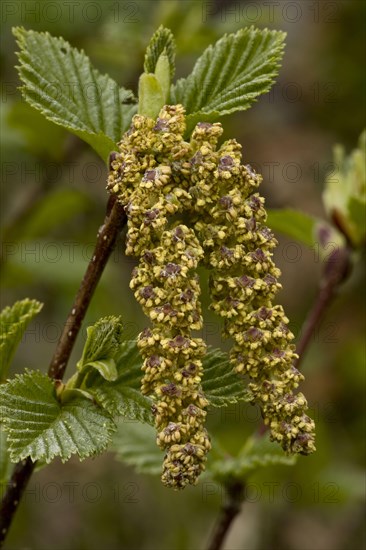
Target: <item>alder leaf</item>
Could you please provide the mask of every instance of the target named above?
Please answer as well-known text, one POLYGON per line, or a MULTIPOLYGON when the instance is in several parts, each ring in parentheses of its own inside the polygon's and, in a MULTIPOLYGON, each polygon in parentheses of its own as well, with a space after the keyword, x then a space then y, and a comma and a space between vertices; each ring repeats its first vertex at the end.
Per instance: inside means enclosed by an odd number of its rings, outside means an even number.
POLYGON ((204 373, 202 381, 202 388, 211 406, 217 408, 234 404, 240 401, 249 399, 246 389, 244 380, 238 374, 233 371, 233 367, 227 355, 221 351, 216 349, 210 349, 203 360, 204 373))
POLYGON ((81 372, 91 368, 96 369, 104 379, 111 381, 116 379, 118 375, 114 358, 119 352, 122 341, 123 326, 120 317, 110 316, 99 320, 96 324, 87 328, 87 339, 84 347, 83 354, 80 360, 77 364, 77 369, 81 372))
POLYGON ((121 416, 130 420, 138 420, 153 425, 154 422, 151 410, 152 403, 151 399, 141 394, 140 390, 142 374, 141 368, 142 360, 135 341, 125 341, 120 344, 117 356, 114 357, 117 372, 117 376, 113 381, 107 380, 101 376, 96 376, 86 380, 83 387, 91 394, 92 394, 96 401, 108 411, 113 416, 121 416))
POLYGON ((80 395, 62 405, 57 398, 54 382, 46 375, 38 371, 27 370, 25 373, 0 386, 0 420, 7 435, 10 458, 13 462, 17 462, 29 456, 33 461, 42 460, 47 463, 51 462, 54 457, 59 456, 63 462, 67 460, 76 453, 80 459, 102 452, 111 440, 111 434, 116 428, 112 418, 108 413, 90 400, 80 395))
POLYGON ((83 51, 72 47, 62 38, 53 37, 47 32, 38 32, 17 27, 13 31, 20 49, 18 55, 20 63, 18 67, 19 76, 23 84, 21 88, 23 96, 30 105, 41 112, 49 120, 69 130, 92 146, 106 163, 110 152, 116 149, 116 144, 127 129, 137 106, 130 104, 135 101, 132 92, 119 87, 117 83, 107 75, 101 75, 93 66, 83 51))
POLYGON ((218 121, 222 116, 238 111, 243 111, 249 108, 258 96, 269 91, 277 75, 283 54, 285 33, 266 29, 262 30, 250 27, 239 30, 234 34, 226 34, 213 45, 209 46, 197 61, 191 74, 186 78, 178 80, 171 90, 171 103, 181 103, 185 107, 187 115, 187 133, 191 130, 197 122, 208 121, 218 121))
POLYGON ((26 299, 16 302, 13 306, 4 308, 0 314, 0 382, 6 379, 9 367, 13 356, 30 321, 41 311, 43 304, 35 300, 26 299))
POLYGON ((144 69, 145 73, 155 73, 156 67, 161 54, 165 53, 169 61, 170 73, 170 78, 174 78, 175 66, 175 53, 176 49, 174 36, 171 31, 167 28, 160 26, 155 33, 154 33, 146 50, 144 64, 144 69))

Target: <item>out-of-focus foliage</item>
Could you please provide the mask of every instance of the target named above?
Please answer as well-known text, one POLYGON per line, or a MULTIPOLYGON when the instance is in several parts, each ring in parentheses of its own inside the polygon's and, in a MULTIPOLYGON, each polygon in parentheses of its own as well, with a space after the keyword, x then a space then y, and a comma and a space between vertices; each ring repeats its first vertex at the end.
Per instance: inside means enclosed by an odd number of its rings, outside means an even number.
POLYGON ((334 149, 334 161, 336 169, 326 180, 323 198, 328 214, 342 230, 355 247, 365 245, 366 241, 366 221, 365 217, 366 207, 366 129, 359 138, 359 146, 350 155, 346 157, 344 147, 337 145, 334 149))

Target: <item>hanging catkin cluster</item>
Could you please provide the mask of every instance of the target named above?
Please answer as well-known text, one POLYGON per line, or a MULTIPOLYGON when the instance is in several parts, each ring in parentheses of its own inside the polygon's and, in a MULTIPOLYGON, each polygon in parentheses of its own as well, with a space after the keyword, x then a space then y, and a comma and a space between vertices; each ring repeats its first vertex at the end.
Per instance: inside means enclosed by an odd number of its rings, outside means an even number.
POLYGON ((205 264, 211 271, 210 290, 213 310, 224 319, 223 335, 233 339, 235 343, 231 351, 231 360, 237 372, 247 374, 252 380, 249 386, 253 401, 260 405, 265 423, 270 429, 272 439, 280 443, 286 452, 308 454, 314 451, 314 422, 306 415, 307 403, 303 393, 293 393, 304 376, 292 365, 297 357, 291 341, 294 337, 287 325, 288 319, 280 305, 273 306, 273 298, 281 286, 278 282, 280 272, 272 260, 272 251, 277 242, 265 223, 264 199, 255 192, 262 179, 248 166, 241 165, 241 146, 234 140, 227 141, 217 150, 217 141, 222 132, 221 125, 200 124, 192 134, 192 139, 196 152, 192 159, 191 184, 190 192, 194 198, 193 204, 198 215, 194 226, 204 250, 205 264))
POLYGON ((225 320, 224 335, 234 339, 231 357, 236 372, 249 375, 252 400, 260 405, 265 423, 269 426, 272 439, 280 442, 286 451, 307 454, 314 450, 314 424, 306 414, 307 404, 304 395, 293 392, 303 378, 293 365, 296 355, 291 341, 293 337, 287 326, 288 321, 281 306, 273 306, 272 301, 280 285, 277 281, 280 274, 271 258, 276 241, 265 224, 266 216, 263 199, 255 191, 262 179, 250 167, 241 164, 241 146, 234 140, 227 141, 218 149, 217 142, 222 133, 221 124, 198 123, 188 144, 184 139, 185 124, 184 109, 179 105, 164 107, 156 120, 136 114, 130 129, 119 144, 120 151, 112 156, 108 187, 125 207, 128 217, 126 253, 138 258, 139 262, 132 275, 131 287, 152 325, 140 334, 138 344, 144 359, 143 368, 142 392, 153 397, 158 444, 165 452, 162 480, 168 486, 179 488, 195 483, 204 466, 210 443, 204 424, 208 402, 201 390, 202 362, 206 347, 202 339, 192 337, 191 331, 202 328, 199 281, 195 271, 199 263, 210 269, 211 308, 225 320))
POLYGON ((202 360, 206 347, 202 339, 191 337, 191 331, 202 328, 202 317, 199 299, 200 287, 195 270, 203 256, 203 250, 193 230, 179 221, 179 214, 186 210, 191 198, 187 190, 190 184, 189 175, 189 163, 185 162, 191 147, 183 141, 184 123, 184 112, 181 106, 171 106, 162 110, 157 121, 136 115, 131 128, 120 144, 120 154, 115 155, 108 187, 118 194, 128 213, 127 253, 139 257, 139 266, 134 269, 131 285, 137 299, 152 322, 152 329, 147 329, 140 334, 138 344, 144 359, 143 369, 142 392, 154 398, 155 425, 158 431, 157 444, 166 451, 163 468, 162 481, 168 486, 179 488, 195 483, 204 466, 210 443, 204 424, 208 402, 201 391, 202 360))

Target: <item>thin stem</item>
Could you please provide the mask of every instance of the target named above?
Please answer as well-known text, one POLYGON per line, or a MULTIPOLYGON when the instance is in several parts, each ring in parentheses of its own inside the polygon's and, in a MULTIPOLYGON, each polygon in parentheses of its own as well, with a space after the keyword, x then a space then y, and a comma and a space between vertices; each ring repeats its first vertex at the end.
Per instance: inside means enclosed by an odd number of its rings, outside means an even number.
POLYGON ((244 485, 241 481, 236 481, 231 484, 225 486, 227 498, 227 502, 223 505, 221 509, 215 525, 208 545, 206 550, 219 550, 221 549, 232 523, 241 510, 241 506, 244 499, 244 485))
POLYGON ((123 208, 112 196, 107 207, 107 214, 104 223, 100 228, 98 232, 97 240, 92 259, 89 263, 85 274, 77 294, 72 308, 65 323, 64 328, 56 347, 48 372, 49 376, 54 379, 62 379, 72 350, 83 320, 90 303, 91 299, 115 244, 118 235, 126 223, 126 216, 123 208))
POLYGON ((322 278, 320 284, 318 293, 303 325, 300 338, 296 346, 296 350, 299 357, 295 364, 298 369, 312 338, 313 334, 320 322, 327 308, 336 294, 339 286, 348 276, 350 272, 350 250, 347 248, 339 248, 330 256, 325 265, 322 278))
MULTIPOLYGON (((87 267, 85 274, 78 291, 73 305, 65 323, 63 331, 57 345, 49 367, 48 374, 54 380, 62 380, 69 359, 83 320, 91 301, 93 294, 115 245, 118 236, 126 222, 126 215, 123 208, 112 196, 108 201, 106 216, 103 224, 98 231, 97 240, 93 256, 87 267)), ((28 458, 16 464, 0 506, 0 548, 5 540, 18 506, 35 466, 36 465, 28 458)))

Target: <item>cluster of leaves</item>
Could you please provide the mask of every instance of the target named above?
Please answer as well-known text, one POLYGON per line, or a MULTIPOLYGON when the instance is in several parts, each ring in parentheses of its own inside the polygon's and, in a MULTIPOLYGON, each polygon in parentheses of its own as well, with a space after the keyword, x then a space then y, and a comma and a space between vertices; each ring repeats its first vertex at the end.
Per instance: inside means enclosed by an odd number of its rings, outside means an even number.
MULTIPOLYGON (((117 428, 116 420, 119 416, 126 422, 133 422, 136 444, 140 436, 137 422, 153 426, 153 418, 151 412, 152 401, 140 393, 142 361, 135 341, 124 341, 121 320, 117 317, 108 317, 101 320, 87 330, 87 337, 82 356, 76 366, 76 372, 65 384, 53 381, 39 370, 26 370, 0 386, 0 418, 3 429, 7 434, 7 445, 11 461, 16 462, 29 456, 34 461, 39 460, 48 463, 58 456, 65 462, 75 453, 82 459, 101 452, 111 443, 111 437, 117 428)), ((222 407, 246 399, 246 393, 240 380, 230 369, 228 358, 218 350, 211 350, 204 359, 205 375, 201 385, 212 407, 222 407)), ((7 350, 15 347, 23 334, 26 326, 25 318, 27 310, 29 319, 42 307, 38 303, 25 300, 5 309, 0 318, 13 319, 7 334, 7 350)), ((125 449, 124 435, 114 441, 121 441, 121 447, 117 450, 124 456, 125 449)), ((149 438, 145 442, 149 453, 149 438)))
MULTIPOLYGON (((282 56, 285 34, 278 31, 260 30, 252 27, 243 29, 234 34, 224 35, 215 45, 208 47, 197 61, 191 74, 172 85, 175 62, 175 46, 173 36, 169 30, 161 27, 152 38, 145 57, 144 72, 140 77, 139 92, 139 113, 154 116, 165 103, 182 103, 188 116, 189 130, 199 121, 216 121, 224 115, 249 108, 258 96, 268 91, 274 82, 282 56)), ((25 99, 50 120, 72 132, 90 144, 105 161, 129 125, 132 117, 137 109, 137 99, 133 93, 120 86, 107 75, 101 75, 92 65, 85 53, 72 47, 64 39, 17 27, 14 31, 19 47, 19 75, 23 83, 22 92, 25 99)))
MULTIPOLYGON (((204 51, 188 77, 172 82, 175 71, 175 39, 168 29, 160 27, 152 38, 145 55, 144 70, 139 82, 138 97, 95 69, 83 51, 79 51, 61 38, 19 28, 13 30, 19 46, 19 74, 23 84, 22 93, 28 103, 56 125, 72 132, 91 145, 105 161, 129 126, 134 112, 155 116, 164 103, 182 103, 186 110, 188 125, 187 134, 198 121, 216 122, 224 115, 249 108, 259 95, 268 91, 274 81, 283 52, 284 33, 280 32, 247 28, 225 36, 204 51)), ((116 317, 108 317, 89 328, 82 356, 76 366, 76 372, 66 383, 54 382, 40 371, 26 371, 0 386, 1 450, 0 457, 1 479, 5 479, 9 472, 8 458, 15 462, 27 457, 48 463, 58 455, 63 461, 76 453, 81 459, 103 451, 110 443, 120 459, 147 473, 160 472, 161 454, 155 444, 150 398, 140 394, 141 360, 135 341, 124 341, 121 320, 116 317)), ((346 160, 342 148, 336 148, 337 178, 328 178, 324 201, 334 226, 294 210, 270 211, 268 222, 270 226, 309 246, 317 241, 320 231, 327 227, 328 237, 344 245, 346 240, 357 246, 365 241, 365 231, 360 221, 360 213, 365 204, 365 186, 363 166, 365 155, 365 134, 357 150, 346 160)), ((255 468, 271 463, 292 463, 294 459, 286 457, 280 449, 270 446, 266 437, 249 439, 236 457, 229 457, 216 446, 208 465, 209 474, 221 481, 234 476, 243 477, 255 468)), ((225 353, 211 349, 204 361, 203 389, 212 407, 223 407, 247 398, 240 379, 231 372, 225 353)), ((34 300, 24 300, 2 311, 0 318, 0 381, 5 382, 11 360, 28 324, 43 306, 34 300)))
MULTIPOLYGON (((141 114, 156 116, 164 103, 183 103, 187 114, 187 133, 200 121, 214 122, 227 114, 248 109, 259 96, 270 89, 276 77, 283 52, 285 33, 246 27, 233 34, 225 35, 213 45, 208 47, 197 61, 190 75, 172 84, 175 68, 175 44, 173 34, 167 29, 161 26, 153 36, 146 51, 143 73, 140 78, 138 96, 122 87, 107 75, 101 75, 83 51, 79 51, 63 39, 22 28, 13 29, 19 46, 19 76, 23 83, 21 90, 26 101, 51 121, 72 132, 91 145, 106 163, 111 150, 115 150, 123 132, 128 129, 133 115, 139 110, 141 114)), ((362 166, 366 139, 361 137, 358 149, 347 161, 341 146, 336 147, 334 160, 338 170, 327 179, 324 203, 332 221, 341 224, 353 244, 359 245, 364 242, 363 213, 365 202, 365 188, 362 166)), ((329 234, 329 241, 342 245, 344 240, 337 227, 304 213, 288 209, 269 212, 268 224, 271 228, 312 247, 319 241, 319 233, 325 226, 329 234)))
MULTIPOLYGON (((285 34, 281 32, 248 28, 225 36, 204 51, 188 77, 172 83, 175 70, 175 44, 173 34, 161 26, 152 38, 145 55, 144 72, 140 78, 137 99, 132 91, 122 88, 107 75, 101 75, 92 65, 85 53, 72 47, 64 39, 21 28, 13 29, 19 48, 19 75, 23 85, 21 89, 25 100, 50 121, 82 138, 106 161, 130 123, 135 112, 155 117, 165 103, 182 103, 186 110, 188 124, 187 133, 199 121, 217 121, 224 115, 249 108, 259 95, 268 91, 273 83, 282 57, 285 34)), ((151 399, 140 394, 141 360, 135 342, 124 341, 120 317, 108 317, 89 328, 82 356, 76 366, 76 372, 67 382, 53 381, 40 371, 26 371, 0 386, 0 410, 2 450, 6 432, 9 457, 14 463, 27 457, 47 463, 58 455, 64 462, 76 453, 81 459, 103 451, 111 442, 114 431, 112 446, 121 459, 138 467, 143 471, 155 473, 160 469, 161 456, 154 443, 152 426, 151 399), (117 418, 122 418, 123 422, 117 430, 117 418), (154 449, 155 463, 150 446, 154 449)), ((210 350, 204 361, 203 389, 212 407, 223 407, 247 398, 242 382, 231 371, 226 355, 218 350, 210 350)), ((34 301, 24 300, 3 311, 1 380, 5 380, 9 363, 28 323, 42 306, 34 301)), ((248 444, 238 460, 237 469, 242 473, 266 462, 268 458, 249 458, 248 444)), ((212 473, 223 474, 224 455, 212 460, 212 473)), ((275 450, 275 461, 287 460, 281 451, 275 450)), ((7 470, 7 461, 2 454, 2 476, 7 470)), ((225 466, 230 476, 234 468, 225 466)))
MULTIPOLYGON (((73 48, 61 38, 22 29, 14 30, 20 47, 20 74, 25 99, 49 120, 71 131, 91 145, 104 160, 116 145, 137 109, 153 116, 164 102, 181 102, 186 108, 190 128, 198 121, 214 121, 231 112, 247 109, 258 96, 268 90, 273 82, 282 53, 284 34, 271 31, 260 31, 250 28, 226 36, 205 51, 196 64, 191 75, 172 84, 175 60, 174 39, 168 29, 160 29, 154 36, 147 50, 138 99, 107 76, 100 75, 84 53, 73 48), (55 82, 64 82, 66 87, 55 86, 55 82)), ((140 394, 140 360, 135 343, 122 341, 120 319, 108 318, 90 328, 82 357, 77 365, 77 373, 65 384, 55 384, 45 375, 38 371, 28 371, 1 385, 0 480, 6 480, 10 472, 8 449, 12 462, 27 457, 48 462, 57 455, 66 461, 73 453, 83 458, 102 451, 110 443, 120 459, 146 473, 159 473, 161 457, 154 441, 150 400, 140 394), (124 420, 116 425, 117 416, 124 420)), ((356 149, 347 159, 340 145, 335 150, 336 171, 327 179, 324 200, 330 223, 290 209, 270 212, 268 223, 271 227, 312 247, 326 227, 327 238, 343 246, 347 243, 358 249, 365 243, 364 207, 366 202, 365 171, 365 133, 356 149)), ((228 457, 217 444, 208 465, 209 474, 222 481, 231 477, 244 477, 255 468, 272 463, 291 464, 293 460, 271 445, 266 437, 249 439, 236 457, 228 457)), ((26 327, 42 306, 36 301, 24 300, 4 310, 0 317, 0 380, 5 381, 12 357, 26 327)), ((214 349, 206 358, 203 385, 212 407, 224 406, 247 397, 241 385, 229 371, 225 356, 214 349)))

